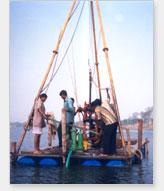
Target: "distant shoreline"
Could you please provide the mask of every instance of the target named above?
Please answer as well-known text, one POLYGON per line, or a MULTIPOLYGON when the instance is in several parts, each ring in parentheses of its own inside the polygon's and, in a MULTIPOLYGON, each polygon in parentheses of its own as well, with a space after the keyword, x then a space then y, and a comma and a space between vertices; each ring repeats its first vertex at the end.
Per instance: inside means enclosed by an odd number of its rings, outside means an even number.
MULTIPOLYGON (((122 126, 123 128, 124 131, 127 127, 128 128, 131 130, 138 130, 138 124, 128 124, 130 125, 124 125, 122 126)), ((153 124, 149 125, 148 124, 144 124, 143 126, 143 130, 153 130, 153 124)), ((23 127, 25 123, 17 123, 16 126, 13 122, 12 126, 10 123, 10 128, 23 127)))
MULTIPOLYGON (((138 130, 138 124, 131 124, 129 125, 123 125, 123 129, 129 128, 131 130, 138 130)), ((144 124, 143 126, 143 130, 153 130, 153 124, 148 125, 150 124, 144 124)))

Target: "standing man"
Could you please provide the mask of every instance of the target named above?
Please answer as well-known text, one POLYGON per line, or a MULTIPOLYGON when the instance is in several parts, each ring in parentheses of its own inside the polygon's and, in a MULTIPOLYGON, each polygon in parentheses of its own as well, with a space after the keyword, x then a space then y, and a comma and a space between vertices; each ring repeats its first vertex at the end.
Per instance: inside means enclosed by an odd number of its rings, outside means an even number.
POLYGON ((46 126, 45 121, 45 119, 49 119, 47 118, 50 116, 45 114, 45 109, 44 102, 46 101, 47 97, 47 95, 46 94, 42 94, 38 97, 40 98, 35 102, 34 110, 33 123, 33 133, 35 134, 34 141, 34 154, 42 154, 42 153, 39 148, 40 146, 40 139, 42 132, 42 128, 44 128, 46 126))
POLYGON ((95 110, 96 113, 98 117, 99 123, 101 119, 105 124, 103 138, 103 145, 104 153, 99 155, 102 156, 106 157, 110 155, 115 155, 116 153, 116 138, 117 126, 118 124, 116 116, 112 108, 109 103, 109 98, 106 100, 101 104, 101 100, 99 99, 97 99, 93 102, 91 104, 92 107, 96 107, 95 110))
POLYGON ((74 98, 71 98, 73 106, 73 111, 75 117, 76 109, 74 106, 74 98))
MULTIPOLYGON (((74 112, 73 103, 72 99, 67 96, 67 94, 66 90, 62 90, 59 95, 61 96, 61 97, 64 101, 64 103, 62 111, 66 111, 66 124, 68 124, 66 129, 67 131, 67 138, 68 140, 71 136, 71 132, 72 126, 74 122, 74 112)), ((62 139, 61 124, 60 124, 58 128, 59 145, 61 148, 62 146, 62 139)))

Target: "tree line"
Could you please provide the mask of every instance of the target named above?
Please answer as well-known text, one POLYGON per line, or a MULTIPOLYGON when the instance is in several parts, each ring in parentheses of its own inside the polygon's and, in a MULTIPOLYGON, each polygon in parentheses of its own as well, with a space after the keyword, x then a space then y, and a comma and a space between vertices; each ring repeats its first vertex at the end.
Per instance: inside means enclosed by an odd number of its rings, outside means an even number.
MULTIPOLYGON (((136 124, 138 121, 138 119, 142 119, 144 124, 149 124, 149 125, 153 124, 153 105, 152 107, 148 107, 144 110, 146 111, 138 112, 134 112, 129 118, 122 120, 122 125, 136 124)), ((10 127, 20 127, 24 126, 26 122, 20 123, 22 122, 10 122, 10 127)))
POLYGON ((122 120, 122 124, 124 125, 135 124, 138 122, 138 119, 142 119, 144 124, 149 124, 149 125, 153 124, 153 106, 149 107, 148 107, 144 110, 146 111, 139 112, 135 112, 130 116, 129 117, 129 118, 122 120))

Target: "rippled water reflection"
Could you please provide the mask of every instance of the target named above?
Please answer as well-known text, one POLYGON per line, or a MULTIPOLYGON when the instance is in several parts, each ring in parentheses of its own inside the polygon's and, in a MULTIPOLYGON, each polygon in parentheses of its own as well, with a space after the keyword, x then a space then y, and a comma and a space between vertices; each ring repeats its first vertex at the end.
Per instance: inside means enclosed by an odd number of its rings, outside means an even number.
MULTIPOLYGON (((123 167, 85 167, 76 165, 72 166, 68 169, 62 167, 57 166, 55 167, 22 167, 18 165, 11 165, 10 176, 10 183, 13 184, 152 184, 153 182, 153 131, 143 131, 143 141, 146 137, 150 140, 149 149, 149 156, 148 160, 144 159, 141 165, 135 165, 131 168, 123 167)), ((33 149, 33 136, 30 130, 28 133, 22 146, 22 150, 26 150, 33 149)), ((10 141, 18 141, 22 133, 22 129, 16 129, 12 128, 10 134, 11 136, 10 141)), ((47 147, 47 132, 46 128, 42 137, 41 143, 41 147, 47 147)), ((131 139, 137 137, 137 131, 130 131, 131 139)), ((57 138, 54 143, 55 145, 58 143, 57 138)))

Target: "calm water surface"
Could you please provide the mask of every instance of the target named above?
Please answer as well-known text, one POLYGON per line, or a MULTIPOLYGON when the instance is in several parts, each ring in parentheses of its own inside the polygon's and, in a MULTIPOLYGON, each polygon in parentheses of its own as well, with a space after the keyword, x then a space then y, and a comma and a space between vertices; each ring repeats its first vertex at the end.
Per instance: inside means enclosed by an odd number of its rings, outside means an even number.
MULTIPOLYGON (((152 184, 153 182, 153 131, 143 131, 143 141, 146 137, 150 140, 149 147, 149 156, 148 160, 144 159, 141 165, 133 165, 132 168, 122 167, 85 167, 76 165, 68 167, 70 168, 65 170, 65 167, 56 166, 54 167, 24 167, 17 165, 10 165, 10 183, 13 184, 152 184)), ((33 142, 34 136, 30 130, 26 135, 25 139, 22 145, 21 150, 33 150, 33 142)), ((18 142, 23 132, 22 128, 10 128, 10 142, 14 141, 18 142)), ((41 148, 47 147, 48 143, 47 134, 47 129, 45 128, 42 135, 41 140, 41 148)), ((137 131, 131 130, 130 132, 131 138, 137 138, 137 131)), ((53 143, 53 145, 58 145, 58 140, 56 136, 56 140, 53 143)))

